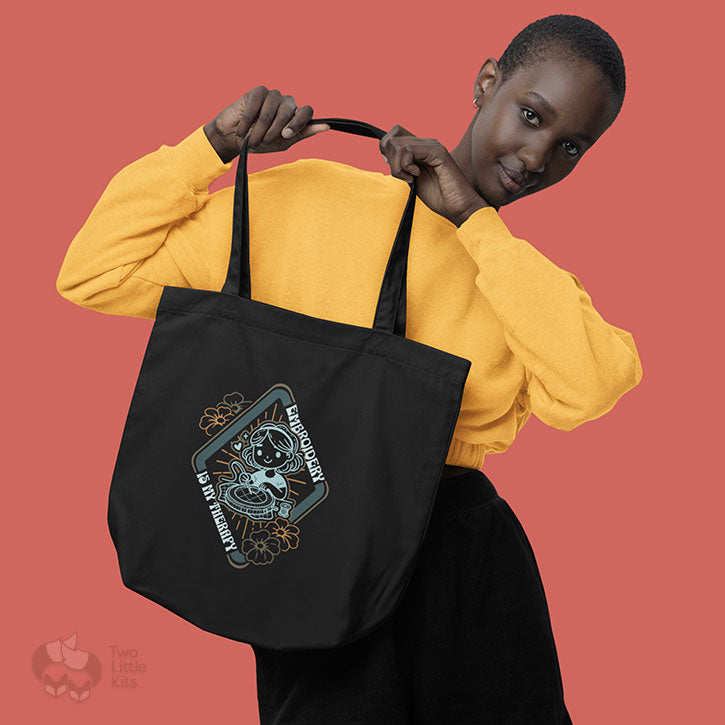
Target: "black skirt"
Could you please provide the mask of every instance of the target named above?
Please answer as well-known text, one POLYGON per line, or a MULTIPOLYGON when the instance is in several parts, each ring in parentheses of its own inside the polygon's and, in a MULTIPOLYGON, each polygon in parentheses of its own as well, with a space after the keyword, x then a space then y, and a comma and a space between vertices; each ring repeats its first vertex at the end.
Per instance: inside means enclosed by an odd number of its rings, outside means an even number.
POLYGON ((442 480, 420 554, 403 599, 390 618, 362 639, 335 649, 284 652, 255 648, 260 725, 572 725, 564 701, 562 681, 544 588, 531 545, 515 514, 482 471, 473 471, 442 480))

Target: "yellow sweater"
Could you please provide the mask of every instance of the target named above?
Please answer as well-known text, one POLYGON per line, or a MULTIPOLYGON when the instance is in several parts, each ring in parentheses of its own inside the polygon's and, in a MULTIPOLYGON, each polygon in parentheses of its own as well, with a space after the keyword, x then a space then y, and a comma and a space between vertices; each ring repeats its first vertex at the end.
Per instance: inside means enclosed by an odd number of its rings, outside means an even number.
MULTIPOLYGON (((447 464, 481 469, 485 454, 505 452, 532 412, 545 424, 567 431, 610 410, 619 398, 642 380, 642 365, 631 333, 603 321, 577 277, 557 266, 526 241, 513 237, 493 207, 479 209, 458 228, 417 199, 408 262, 406 336, 472 360, 447 464)), ((105 313, 153 319, 164 284, 220 291, 227 271, 231 244, 234 183, 210 195, 208 185, 233 165, 222 163, 200 126, 175 146, 163 145, 117 172, 69 246, 57 279, 58 294, 78 305, 105 313)), ((401 179, 334 161, 306 158, 249 174, 251 298, 328 320, 371 327, 383 274, 410 187, 401 179)))

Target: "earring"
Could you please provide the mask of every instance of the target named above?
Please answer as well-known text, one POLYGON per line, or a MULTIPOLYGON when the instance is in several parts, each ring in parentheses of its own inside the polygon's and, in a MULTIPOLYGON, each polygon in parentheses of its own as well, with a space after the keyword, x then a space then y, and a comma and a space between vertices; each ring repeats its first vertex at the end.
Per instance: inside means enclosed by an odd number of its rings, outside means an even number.
MULTIPOLYGON (((479 106, 478 99, 477 97, 474 97, 473 103, 473 107, 476 108, 479 106)), ((484 93, 485 93, 485 89, 481 92, 484 93)))

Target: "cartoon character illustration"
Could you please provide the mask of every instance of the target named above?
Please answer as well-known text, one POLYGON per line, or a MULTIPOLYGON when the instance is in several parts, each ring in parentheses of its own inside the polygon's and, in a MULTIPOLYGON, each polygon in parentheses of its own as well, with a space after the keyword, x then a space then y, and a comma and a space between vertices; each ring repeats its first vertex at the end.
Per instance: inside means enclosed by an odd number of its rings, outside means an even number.
POLYGON ((283 421, 265 421, 250 434, 248 444, 242 451, 242 459, 252 470, 251 474, 238 459, 229 463, 233 478, 220 478, 218 500, 234 512, 245 514, 251 518, 271 520, 275 515, 287 518, 295 502, 287 498, 290 490, 284 474, 298 471, 303 466, 304 460, 300 451, 299 440, 283 421))
POLYGON ((299 450, 299 442, 297 436, 291 432, 285 422, 277 422, 267 421, 254 430, 250 437, 249 445, 242 452, 243 459, 251 467, 257 469, 252 475, 252 484, 269 489, 276 498, 284 498, 288 492, 288 487, 286 479, 283 474, 297 471, 303 466, 303 458, 299 450))
POLYGON ((254 400, 237 390, 226 394, 217 404, 205 407, 197 425, 210 440, 192 454, 192 465, 201 493, 229 564, 236 569, 270 564, 283 554, 298 550, 302 535, 300 523, 328 497, 329 487, 308 430, 303 423, 299 405, 288 385, 278 381, 254 400))

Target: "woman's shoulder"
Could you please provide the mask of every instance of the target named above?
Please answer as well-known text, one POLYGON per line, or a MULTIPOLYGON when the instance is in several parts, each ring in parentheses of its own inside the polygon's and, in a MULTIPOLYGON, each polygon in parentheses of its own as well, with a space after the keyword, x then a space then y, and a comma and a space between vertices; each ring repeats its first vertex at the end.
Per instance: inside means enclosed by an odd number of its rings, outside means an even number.
POLYGON ((314 157, 306 157, 294 161, 276 165, 255 173, 258 177, 280 177, 284 176, 317 177, 331 181, 368 182, 389 184, 394 177, 375 171, 364 169, 339 161, 314 157))
POLYGON ((338 203, 341 197, 364 204, 379 204, 396 199, 408 185, 403 181, 382 173, 361 168, 342 162, 313 157, 306 157, 274 166, 249 174, 249 191, 258 199, 264 198, 271 204, 296 200, 302 203, 327 204, 331 202, 338 203))

